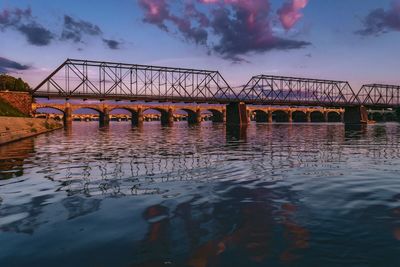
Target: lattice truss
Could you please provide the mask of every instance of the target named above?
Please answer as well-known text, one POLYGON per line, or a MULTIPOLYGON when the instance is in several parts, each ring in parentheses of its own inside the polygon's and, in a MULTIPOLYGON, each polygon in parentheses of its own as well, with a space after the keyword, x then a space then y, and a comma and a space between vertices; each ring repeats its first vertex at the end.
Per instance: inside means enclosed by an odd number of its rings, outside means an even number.
POLYGON ((391 85, 375 84, 369 84, 367 85, 363 85, 357 96, 360 101, 362 105, 369 106, 395 107, 400 107, 400 86, 391 85))
POLYGON ((340 106, 357 103, 358 101, 354 92, 348 82, 339 81, 323 80, 300 78, 276 76, 258 75, 260 76, 255 76, 250 80, 239 94, 238 96, 242 101, 255 103, 259 104, 278 105, 286 104, 291 105, 302 105, 335 106, 340 106))
POLYGON ((196 100, 206 101, 211 100, 217 101, 218 100, 236 99, 236 95, 218 71, 213 71, 190 69, 163 67, 108 62, 90 61, 68 59, 33 90, 34 95, 48 97, 54 96, 63 97, 85 97, 100 98, 142 100, 172 100, 196 102, 196 100))

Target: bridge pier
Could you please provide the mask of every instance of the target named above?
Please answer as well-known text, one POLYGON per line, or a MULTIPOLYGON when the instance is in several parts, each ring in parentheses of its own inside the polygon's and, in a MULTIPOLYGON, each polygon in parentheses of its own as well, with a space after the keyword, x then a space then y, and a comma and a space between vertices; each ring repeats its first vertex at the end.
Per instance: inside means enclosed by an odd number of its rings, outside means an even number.
POLYGON ((323 114, 324 118, 324 122, 326 123, 329 122, 329 113, 326 111, 325 110, 323 114))
POLYGON ((191 124, 197 124, 201 123, 202 119, 201 115, 201 111, 200 109, 196 109, 196 112, 192 113, 193 112, 188 113, 188 123, 191 124))
POLYGON ((268 116, 268 123, 273 123, 273 114, 272 110, 268 110, 268 114, 267 112, 268 116))
POLYGON ((229 103, 226 107, 226 122, 228 126, 247 126, 248 124, 248 117, 247 113, 246 104, 242 102, 231 102, 233 103, 229 103))
POLYGON ((311 111, 307 111, 306 114, 307 123, 311 123, 312 121, 311 115, 311 111))
POLYGON ((64 127, 66 127, 67 128, 72 126, 72 109, 69 103, 68 103, 66 107, 65 107, 63 119, 64 127))
POLYGON ((161 121, 162 125, 165 125, 172 126, 174 121, 173 111, 172 108, 169 108, 167 112, 162 112, 161 115, 161 121))
POLYGON ((137 112, 131 112, 131 122, 132 126, 138 126, 142 125, 144 120, 143 110, 140 106, 137 110, 137 112))
POLYGON ((351 107, 347 107, 345 108, 344 117, 344 123, 348 125, 356 125, 367 124, 368 122, 368 113, 367 109, 363 106, 355 106, 351 107))
POLYGON ((110 114, 108 108, 104 108, 103 111, 104 112, 100 112, 99 117, 99 121, 100 127, 104 127, 109 126, 110 120, 110 114))
POLYGON ((293 123, 293 113, 290 109, 287 114, 288 116, 288 123, 293 123))

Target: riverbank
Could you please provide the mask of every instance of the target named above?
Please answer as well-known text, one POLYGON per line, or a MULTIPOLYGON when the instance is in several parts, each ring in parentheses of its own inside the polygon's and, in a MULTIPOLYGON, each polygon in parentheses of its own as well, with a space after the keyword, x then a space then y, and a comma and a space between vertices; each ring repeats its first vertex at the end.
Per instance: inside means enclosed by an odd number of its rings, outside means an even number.
POLYGON ((56 121, 52 119, 25 118, 16 117, 0 117, 0 145, 11 142, 34 136, 55 130, 63 127, 62 123, 56 121))

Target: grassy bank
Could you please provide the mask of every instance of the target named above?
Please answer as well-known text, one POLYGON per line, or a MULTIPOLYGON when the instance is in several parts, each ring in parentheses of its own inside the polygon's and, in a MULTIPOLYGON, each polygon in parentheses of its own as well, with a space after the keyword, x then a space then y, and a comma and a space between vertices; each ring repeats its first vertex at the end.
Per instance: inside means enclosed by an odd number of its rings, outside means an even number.
POLYGON ((0 116, 13 117, 26 117, 26 115, 21 112, 17 109, 12 106, 0 98, 0 116))

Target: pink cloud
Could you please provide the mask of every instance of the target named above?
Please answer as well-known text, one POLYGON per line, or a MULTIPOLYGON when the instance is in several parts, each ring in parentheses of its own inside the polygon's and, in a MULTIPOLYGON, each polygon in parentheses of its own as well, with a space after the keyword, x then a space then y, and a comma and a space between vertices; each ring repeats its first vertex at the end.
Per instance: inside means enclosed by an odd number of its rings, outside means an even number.
MULTIPOLYGON (((211 51, 213 51, 225 58, 228 58, 235 61, 242 60, 240 56, 249 53, 259 53, 275 49, 280 50, 300 49, 311 44, 303 41, 287 39, 277 36, 272 28, 271 5, 269 0, 205 0, 187 1, 182 4, 174 5, 173 10, 169 7, 166 0, 139 0, 140 4, 145 11, 145 16, 143 20, 148 23, 153 24, 168 32, 175 30, 182 35, 185 39, 205 46, 211 51)), ((300 10, 306 6, 308 0, 293 0, 289 3, 286 3, 282 10, 282 16, 285 17, 285 24, 290 28, 301 18, 300 10), (287 17, 292 17, 291 21, 288 21, 287 17)))
POLYGON ((287 30, 289 30, 304 16, 301 12, 301 10, 305 8, 308 4, 308 0, 290 0, 285 3, 284 4, 278 11, 279 18, 283 27, 287 30))

